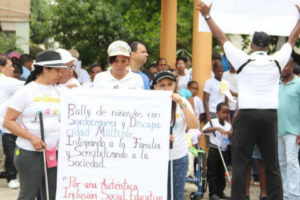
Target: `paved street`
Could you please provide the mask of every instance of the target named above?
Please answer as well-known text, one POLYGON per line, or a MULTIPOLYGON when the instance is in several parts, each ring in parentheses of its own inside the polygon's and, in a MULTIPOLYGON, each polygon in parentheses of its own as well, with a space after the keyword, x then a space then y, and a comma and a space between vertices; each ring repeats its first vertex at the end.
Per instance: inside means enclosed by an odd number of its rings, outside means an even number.
MULTIPOLYGON (((16 200, 18 193, 19 190, 15 189, 9 189, 7 186, 5 179, 0 179, 0 200, 16 200)), ((187 184, 186 187, 186 191, 184 200, 189 200, 190 198, 190 193, 194 191, 197 191, 197 187, 195 185, 191 184, 187 184)), ((251 190, 250 200, 258 200, 259 188, 260 187, 253 187, 252 185, 251 190)), ((225 192, 226 194, 230 194, 230 187, 227 185, 225 192)), ((208 200, 208 193, 207 191, 205 195, 203 198, 204 200, 208 200)))

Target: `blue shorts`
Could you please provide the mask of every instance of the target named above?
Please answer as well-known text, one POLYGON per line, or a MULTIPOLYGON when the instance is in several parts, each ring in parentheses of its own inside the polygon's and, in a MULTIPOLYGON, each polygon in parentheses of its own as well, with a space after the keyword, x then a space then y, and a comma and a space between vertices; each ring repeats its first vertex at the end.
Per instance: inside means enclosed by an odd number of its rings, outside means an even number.
POLYGON ((257 145, 255 144, 253 149, 252 156, 253 159, 262 159, 260 151, 257 145))

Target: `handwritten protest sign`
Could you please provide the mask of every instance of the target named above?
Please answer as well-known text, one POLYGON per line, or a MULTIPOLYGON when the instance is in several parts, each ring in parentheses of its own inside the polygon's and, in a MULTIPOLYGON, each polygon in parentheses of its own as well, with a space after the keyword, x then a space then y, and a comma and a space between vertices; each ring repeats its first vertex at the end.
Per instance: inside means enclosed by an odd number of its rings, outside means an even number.
MULTIPOLYGON (((208 5, 212 4, 211 15, 216 22, 221 28, 225 33, 242 34, 252 34, 256 31, 264 31, 271 35, 288 36, 298 20, 299 16, 298 12, 294 4, 300 4, 300 0, 202 0, 208 5)), ((210 32, 210 30, 201 14, 199 16, 199 32, 210 32)))
POLYGON ((59 148, 57 194, 56 199, 73 199, 122 200, 165 200, 167 195, 167 178, 169 151, 169 133, 171 106, 171 93, 162 91, 110 90, 76 89, 69 91, 62 95, 61 120, 61 132, 59 148))

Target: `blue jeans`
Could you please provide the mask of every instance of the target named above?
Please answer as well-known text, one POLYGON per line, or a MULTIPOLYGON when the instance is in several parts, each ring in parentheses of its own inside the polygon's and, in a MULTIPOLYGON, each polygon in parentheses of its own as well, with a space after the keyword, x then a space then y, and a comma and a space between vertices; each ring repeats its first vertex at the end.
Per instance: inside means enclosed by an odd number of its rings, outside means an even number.
POLYGON ((297 145, 296 140, 296 135, 289 134, 282 136, 278 137, 278 144, 279 160, 280 166, 283 185, 284 199, 285 200, 299 200, 300 198, 300 170, 298 161, 298 157, 299 145, 297 145))
MULTIPOLYGON (((184 195, 185 181, 188 168, 188 155, 185 156, 179 159, 173 160, 173 193, 174 200, 182 200, 184 199, 184 195)), ((172 199, 171 198, 171 194, 170 175, 170 161, 169 163, 168 182, 168 200, 172 199)))

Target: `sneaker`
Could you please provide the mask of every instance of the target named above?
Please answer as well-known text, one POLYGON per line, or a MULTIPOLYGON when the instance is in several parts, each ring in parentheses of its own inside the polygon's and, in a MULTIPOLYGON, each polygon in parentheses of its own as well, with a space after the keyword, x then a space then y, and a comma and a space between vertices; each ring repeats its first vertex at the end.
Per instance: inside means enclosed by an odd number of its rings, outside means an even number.
POLYGON ((10 180, 8 183, 8 187, 11 189, 16 189, 20 187, 20 185, 18 181, 14 179, 15 180, 10 180))

